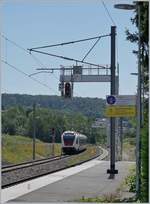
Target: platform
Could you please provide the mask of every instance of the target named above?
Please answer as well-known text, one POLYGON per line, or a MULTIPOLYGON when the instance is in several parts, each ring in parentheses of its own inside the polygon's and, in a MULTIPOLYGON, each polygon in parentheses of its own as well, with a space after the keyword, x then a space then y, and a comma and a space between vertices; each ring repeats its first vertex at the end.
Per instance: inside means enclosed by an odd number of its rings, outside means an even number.
POLYGON ((118 169, 118 174, 115 175, 115 179, 108 179, 109 175, 106 172, 110 165, 109 161, 101 161, 95 158, 95 160, 87 162, 79 166, 74 167, 51 174, 47 176, 44 176, 39 179, 35 179, 29 182, 24 182, 27 184, 20 184, 20 187, 14 187, 14 191, 16 192, 16 198, 14 199, 10 196, 13 192, 13 188, 7 189, 7 194, 5 195, 6 191, 5 193, 3 189, 3 201, 8 199, 5 197, 9 196, 9 203, 28 202, 28 203, 33 202, 37 203, 40 202, 75 202, 82 198, 82 197, 89 198, 97 197, 101 196, 105 194, 115 193, 120 186, 124 179, 128 175, 130 167, 136 164, 133 162, 128 162, 124 161, 120 162, 116 162, 116 169, 118 169), (12 192, 9 194, 9 190, 12 192), (18 197, 17 195, 18 192, 18 197))

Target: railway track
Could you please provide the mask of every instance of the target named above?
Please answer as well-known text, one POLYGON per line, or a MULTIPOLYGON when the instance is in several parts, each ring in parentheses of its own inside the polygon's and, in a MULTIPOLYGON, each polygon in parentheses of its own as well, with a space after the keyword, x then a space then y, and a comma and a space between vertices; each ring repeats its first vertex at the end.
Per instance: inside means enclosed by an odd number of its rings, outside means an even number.
MULTIPOLYGON (((64 155, 56 157, 50 158, 27 162, 21 164, 13 165, 6 166, 2 168, 2 189, 21 183, 32 179, 37 178, 44 175, 51 173, 53 173, 60 170, 83 163, 99 156, 101 155, 99 154, 103 155, 103 150, 98 148, 97 149, 96 154, 91 158, 87 160, 81 161, 75 164, 71 165, 70 166, 70 161, 75 158, 76 155, 64 155)), ((82 154, 81 152, 80 155, 82 154)))
POLYGON ((58 160, 62 158, 68 157, 68 155, 59 155, 61 156, 52 157, 41 159, 34 160, 26 162, 18 163, 20 164, 6 165, 2 166, 2 172, 4 172, 11 171, 15 169, 23 168, 33 165, 31 166, 36 165, 49 162, 52 161, 58 160))

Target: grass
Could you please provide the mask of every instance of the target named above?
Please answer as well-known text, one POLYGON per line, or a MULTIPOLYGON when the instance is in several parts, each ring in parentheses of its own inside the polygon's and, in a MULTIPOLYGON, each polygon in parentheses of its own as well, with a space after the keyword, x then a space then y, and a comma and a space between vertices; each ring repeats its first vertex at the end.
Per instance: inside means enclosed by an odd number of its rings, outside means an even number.
POLYGON ((123 185, 128 188, 128 191, 131 192, 135 193, 136 191, 136 167, 134 166, 130 169, 130 173, 125 179, 123 185))
POLYGON ((119 195, 118 193, 115 193, 111 194, 106 194, 100 197, 91 198, 87 198, 83 197, 78 201, 81 202, 91 202, 94 203, 92 202, 97 203, 105 203, 112 202, 110 203, 114 202, 117 203, 118 202, 119 203, 120 202, 119 195))
MULTIPOLYGON (((2 162, 16 164, 18 163, 27 161, 32 160, 33 151, 32 142, 32 138, 22 136, 14 135, 16 136, 4 135, 2 137, 2 162)), ((38 159, 50 156, 52 155, 52 148, 51 144, 47 143, 45 143, 37 139, 36 140, 36 159, 38 159)), ((61 145, 59 144, 55 144, 55 155, 59 155, 61 151, 61 145)))

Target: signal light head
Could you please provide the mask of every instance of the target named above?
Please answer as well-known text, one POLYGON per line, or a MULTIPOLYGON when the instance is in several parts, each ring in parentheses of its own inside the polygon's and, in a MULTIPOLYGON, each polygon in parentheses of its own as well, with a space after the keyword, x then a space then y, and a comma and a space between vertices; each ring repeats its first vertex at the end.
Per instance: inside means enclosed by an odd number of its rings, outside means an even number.
POLYGON ((71 85, 68 81, 66 84, 65 82, 65 97, 67 98, 71 98, 71 94, 72 96, 71 91, 71 85))

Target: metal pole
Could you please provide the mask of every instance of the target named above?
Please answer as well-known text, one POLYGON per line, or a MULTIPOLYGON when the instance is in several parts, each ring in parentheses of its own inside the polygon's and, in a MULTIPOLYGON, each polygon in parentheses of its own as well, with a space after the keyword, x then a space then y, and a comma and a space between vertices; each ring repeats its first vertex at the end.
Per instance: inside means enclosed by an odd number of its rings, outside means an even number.
POLYGON ((35 146, 36 132, 36 126, 35 115, 36 107, 36 103, 34 103, 33 106, 33 160, 35 160, 35 146))
POLYGON ((142 65, 140 71, 141 69, 141 128, 143 128, 144 122, 144 75, 142 73, 143 67, 142 65))
MULTIPOLYGON (((118 173, 118 170, 115 170, 115 148, 116 150, 115 145, 115 119, 116 118, 112 117, 110 119, 110 169, 106 170, 108 171, 106 172, 110 174, 110 177, 108 178, 113 179, 114 177, 114 175, 118 173)), ((115 95, 116 93, 116 88, 115 84, 116 86, 115 79, 116 76, 115 71, 116 67, 115 66, 116 53, 115 40, 116 30, 116 26, 111 26, 111 95, 115 95)))
MULTIPOLYGON (((119 127, 120 123, 119 125, 120 118, 115 119, 117 120, 116 123, 117 132, 116 133, 117 141, 117 145, 118 145, 116 149, 118 150, 116 152, 117 156, 117 161, 121 160, 121 147, 122 149, 121 143, 121 139, 119 130, 121 129, 119 127)), ((116 95, 119 95, 119 64, 117 61, 117 70, 115 71, 117 71, 116 86, 116 95)))
POLYGON ((120 150, 120 160, 122 160, 123 152, 123 119, 121 116, 120 121, 120 144, 121 142, 120 147, 121 145, 120 150))
MULTIPOLYGON (((116 152, 115 161, 119 161, 120 157, 120 144, 119 129, 119 118, 115 118, 115 128, 116 126, 115 136, 116 144, 115 142, 116 148, 116 152)), ((115 94, 118 95, 119 95, 119 77, 118 73, 117 73, 117 77, 115 79, 115 94)), ((118 69, 118 66, 117 64, 117 68, 118 69)), ((117 70, 117 72, 119 71, 117 70)))
POLYGON ((138 80, 137 97, 137 122, 136 139, 136 195, 138 198, 140 193, 141 173, 141 167, 140 169, 141 163, 140 147, 141 145, 140 136, 141 120, 141 66, 140 59, 141 55, 140 52, 141 48, 140 31, 140 6, 138 3, 138 24, 139 34, 138 51, 138 80))

